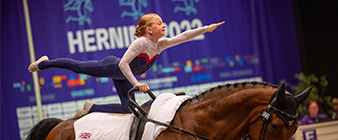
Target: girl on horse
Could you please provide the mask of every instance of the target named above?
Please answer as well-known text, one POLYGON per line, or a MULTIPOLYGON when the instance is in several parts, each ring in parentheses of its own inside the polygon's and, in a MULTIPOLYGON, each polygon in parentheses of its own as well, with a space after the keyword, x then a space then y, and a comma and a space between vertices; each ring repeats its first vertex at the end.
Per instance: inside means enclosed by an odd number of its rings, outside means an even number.
POLYGON ((52 60, 49 60, 47 56, 43 56, 35 62, 31 63, 28 69, 29 72, 33 72, 50 68, 61 68, 70 70, 76 73, 81 73, 96 77, 107 77, 112 78, 122 104, 93 105, 90 101, 86 101, 84 108, 80 109, 74 116, 74 118, 79 118, 90 112, 99 112, 122 113, 129 113, 127 93, 134 86, 139 88, 141 93, 149 90, 148 84, 143 83, 139 83, 135 77, 145 73, 154 63, 159 54, 164 50, 184 42, 186 42, 206 32, 213 32, 216 28, 224 23, 224 22, 213 24, 184 32, 172 38, 165 38, 159 39, 165 35, 165 26, 160 16, 156 14, 152 13, 143 16, 139 19, 138 24, 135 30, 135 34, 138 38, 129 46, 122 58, 118 58, 114 56, 110 56, 98 61, 78 61, 68 58, 60 58, 52 60))

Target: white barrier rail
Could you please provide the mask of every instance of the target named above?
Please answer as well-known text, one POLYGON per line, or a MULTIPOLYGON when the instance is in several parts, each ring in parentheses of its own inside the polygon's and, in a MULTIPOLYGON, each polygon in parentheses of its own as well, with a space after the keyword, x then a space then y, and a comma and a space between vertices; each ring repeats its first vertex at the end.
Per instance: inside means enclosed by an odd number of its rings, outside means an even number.
POLYGON ((303 125, 299 126, 293 138, 295 138, 292 140, 338 140, 338 121, 331 121, 327 122, 319 123, 308 125, 303 125))

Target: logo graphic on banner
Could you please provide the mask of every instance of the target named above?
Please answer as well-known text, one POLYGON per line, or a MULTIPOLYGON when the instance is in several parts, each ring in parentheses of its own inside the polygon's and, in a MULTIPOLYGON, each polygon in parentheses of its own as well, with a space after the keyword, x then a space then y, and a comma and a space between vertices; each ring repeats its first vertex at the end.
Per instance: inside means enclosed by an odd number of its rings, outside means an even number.
POLYGON ((306 140, 317 140, 316 131, 314 130, 305 130, 307 131, 303 131, 303 139, 306 140))
POLYGON ((78 17, 76 17, 69 15, 67 19, 66 18, 66 23, 70 22, 71 21, 75 21, 79 22, 79 25, 84 25, 84 23, 91 24, 91 19, 87 16, 88 11, 91 12, 93 12, 94 8, 92 3, 91 0, 68 0, 68 3, 63 6, 64 7, 64 11, 74 11, 74 13, 76 12, 78 17))
POLYGON ((186 15, 190 15, 191 13, 191 12, 195 14, 196 15, 198 11, 197 10, 194 6, 194 2, 196 2, 196 3, 200 1, 198 0, 172 0, 173 2, 178 1, 184 2, 183 3, 185 7, 176 6, 174 10, 173 11, 174 13, 178 13, 176 12, 181 11, 185 12, 186 15))
POLYGON ((145 14, 142 11, 142 7, 148 7, 148 3, 147 0, 138 0, 136 4, 136 0, 119 0, 119 5, 120 7, 125 6, 130 6, 133 11, 134 12, 129 12, 125 10, 121 15, 122 18, 126 17, 124 16, 129 16, 133 17, 134 20, 137 20, 145 14))

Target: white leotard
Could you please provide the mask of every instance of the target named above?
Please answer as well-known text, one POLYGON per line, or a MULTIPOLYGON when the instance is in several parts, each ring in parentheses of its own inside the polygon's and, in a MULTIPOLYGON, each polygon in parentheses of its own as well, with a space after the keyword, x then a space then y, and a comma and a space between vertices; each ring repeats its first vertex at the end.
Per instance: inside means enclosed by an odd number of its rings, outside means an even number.
POLYGON ((124 75, 134 86, 138 84, 140 84, 139 83, 135 77, 135 76, 140 75, 146 72, 154 63, 158 55, 164 50, 168 48, 172 47, 181 43, 186 42, 196 37, 197 36, 207 32, 208 26, 204 26, 199 28, 187 31, 184 32, 176 36, 171 38, 167 38, 159 39, 158 43, 155 43, 145 37, 141 37, 137 39, 130 45, 128 49, 123 56, 119 64, 119 66, 121 70, 124 75))

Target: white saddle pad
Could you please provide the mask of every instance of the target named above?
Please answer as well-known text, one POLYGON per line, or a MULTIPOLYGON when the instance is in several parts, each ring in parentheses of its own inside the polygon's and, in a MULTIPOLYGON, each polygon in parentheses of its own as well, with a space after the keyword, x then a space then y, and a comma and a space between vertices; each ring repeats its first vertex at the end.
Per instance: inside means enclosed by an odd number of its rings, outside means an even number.
POLYGON ((106 113, 94 112, 85 116, 78 120, 74 123, 74 128, 75 132, 76 140, 128 140, 129 138, 129 132, 131 125, 134 116, 131 114, 121 114, 106 113))
MULTIPOLYGON (((177 110, 184 101, 191 98, 190 96, 177 96, 171 93, 164 93, 160 95, 159 95, 153 103, 152 102, 151 108, 148 115, 148 118, 164 123, 169 125, 175 115, 177 110)), ((145 128, 145 130, 143 134, 142 140, 155 140, 162 131, 166 130, 166 127, 152 123, 153 122, 147 122, 145 128)))
MULTIPOLYGON (((131 114, 125 114, 103 113, 95 112, 87 115, 78 120, 74 124, 74 128, 75 132, 76 140, 129 140, 129 133, 132 122, 135 116, 131 114)), ((160 94, 152 104, 148 117, 149 118, 168 124, 172 121, 177 110, 182 103, 186 100, 192 98, 189 96, 177 96, 171 93, 164 93, 160 94)), ((147 122, 145 128, 142 140, 152 140, 156 139, 161 132, 166 129, 166 127, 159 125, 154 124, 150 122, 147 122)))

